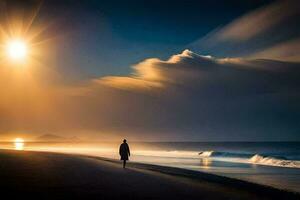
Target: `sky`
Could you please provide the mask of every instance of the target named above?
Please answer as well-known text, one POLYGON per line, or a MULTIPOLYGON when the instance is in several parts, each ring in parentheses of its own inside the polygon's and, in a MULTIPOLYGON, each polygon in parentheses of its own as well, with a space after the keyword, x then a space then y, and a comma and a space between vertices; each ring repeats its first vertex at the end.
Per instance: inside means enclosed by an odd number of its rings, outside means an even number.
POLYGON ((27 0, 1 0, 0 5, 1 12, 0 29, 1 48, 0 67, 0 139, 4 140, 18 136, 33 138, 42 134, 54 134, 64 136, 77 136, 84 139, 115 140, 124 139, 145 141, 300 141, 300 135, 300 27, 300 3, 295 0, 279 1, 251 0, 239 1, 235 0, 185 1, 143 1, 131 0, 125 1, 27 0), (7 58, 6 43, 15 38, 23 39, 28 45, 29 52, 25 60, 17 63, 7 58))

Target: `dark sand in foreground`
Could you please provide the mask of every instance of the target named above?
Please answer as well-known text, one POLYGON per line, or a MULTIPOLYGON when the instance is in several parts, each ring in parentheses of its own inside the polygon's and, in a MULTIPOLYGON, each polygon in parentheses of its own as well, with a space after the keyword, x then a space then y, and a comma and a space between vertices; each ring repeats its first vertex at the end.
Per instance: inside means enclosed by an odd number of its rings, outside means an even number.
POLYGON ((31 199, 144 199, 162 199, 166 200, 185 199, 183 200, 195 199, 199 200, 204 199, 271 199, 300 199, 299 194, 291 193, 259 185, 237 180, 199 172, 195 172, 187 170, 151 165, 132 163, 128 165, 128 169, 122 169, 121 164, 117 161, 106 159, 84 156, 71 155, 51 153, 5 150, 0 150, 0 180, 1 196, 7 195, 8 199, 23 198, 28 197, 31 199))

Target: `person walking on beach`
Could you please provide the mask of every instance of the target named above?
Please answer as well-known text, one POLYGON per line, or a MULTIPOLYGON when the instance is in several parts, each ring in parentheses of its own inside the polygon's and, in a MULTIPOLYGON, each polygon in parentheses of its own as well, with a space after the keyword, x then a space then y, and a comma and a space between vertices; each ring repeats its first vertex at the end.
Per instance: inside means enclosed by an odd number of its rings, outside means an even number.
POLYGON ((120 145, 119 152, 120 157, 121 155, 121 160, 123 160, 123 168, 125 168, 126 164, 126 162, 128 159, 130 155, 130 151, 129 146, 127 143, 126 139, 124 139, 122 144, 120 145))

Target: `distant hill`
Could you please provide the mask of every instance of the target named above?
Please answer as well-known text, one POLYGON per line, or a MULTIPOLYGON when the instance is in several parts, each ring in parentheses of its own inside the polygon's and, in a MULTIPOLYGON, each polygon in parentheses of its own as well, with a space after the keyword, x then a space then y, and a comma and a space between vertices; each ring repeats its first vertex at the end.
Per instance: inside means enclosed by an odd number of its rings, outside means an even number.
POLYGON ((59 136, 52 134, 46 134, 42 135, 36 138, 35 140, 39 142, 77 142, 81 140, 79 138, 75 136, 71 137, 65 137, 59 136))

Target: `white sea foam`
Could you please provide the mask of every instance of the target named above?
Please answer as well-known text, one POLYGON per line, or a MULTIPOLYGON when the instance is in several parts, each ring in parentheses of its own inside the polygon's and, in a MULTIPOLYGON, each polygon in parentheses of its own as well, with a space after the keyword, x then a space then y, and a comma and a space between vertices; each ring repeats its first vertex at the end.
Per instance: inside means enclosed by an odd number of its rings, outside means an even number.
POLYGON ((214 152, 215 151, 204 151, 199 153, 200 157, 211 157, 214 152))
POLYGON ((256 154, 249 159, 250 163, 258 164, 263 165, 273 166, 284 167, 296 168, 300 168, 300 162, 298 161, 289 160, 283 159, 273 158, 275 157, 264 156, 257 154, 256 154))

